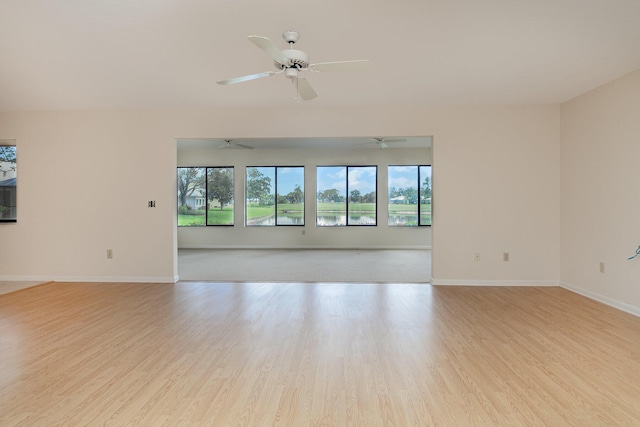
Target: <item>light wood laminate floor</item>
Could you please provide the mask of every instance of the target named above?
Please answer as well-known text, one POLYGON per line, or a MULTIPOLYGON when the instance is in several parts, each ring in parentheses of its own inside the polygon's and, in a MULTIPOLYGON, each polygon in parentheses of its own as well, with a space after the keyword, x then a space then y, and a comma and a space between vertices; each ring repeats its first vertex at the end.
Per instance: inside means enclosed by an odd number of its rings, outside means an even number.
POLYGON ((287 283, 220 283, 188 282, 174 284, 50 283, 0 296, 0 426, 53 426, 126 425, 165 426, 350 426, 511 426, 530 425, 563 426, 640 425, 640 319, 559 288, 495 287, 434 287, 426 285, 287 283))

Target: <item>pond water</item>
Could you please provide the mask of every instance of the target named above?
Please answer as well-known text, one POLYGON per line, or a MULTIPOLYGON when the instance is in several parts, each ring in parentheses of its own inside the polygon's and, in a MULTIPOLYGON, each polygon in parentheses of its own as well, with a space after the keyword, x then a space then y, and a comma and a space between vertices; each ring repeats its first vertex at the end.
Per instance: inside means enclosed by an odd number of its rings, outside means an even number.
MULTIPOLYGON (((316 223, 319 226, 342 226, 346 225, 346 215, 332 214, 318 215, 316 223)), ((351 214, 349 217, 349 225, 376 225, 376 216, 351 214)), ((277 225, 304 225, 304 219, 299 216, 290 216, 280 214, 278 217, 278 221, 277 225)), ((276 225, 275 216, 253 220, 249 225, 254 226, 271 226, 276 225)))
MULTIPOLYGON (((319 226, 345 226, 347 221, 346 215, 327 214, 323 215, 318 215, 317 217, 316 224, 319 226)), ((349 216, 349 225, 376 225, 376 217, 369 215, 362 215, 351 213, 349 216)))

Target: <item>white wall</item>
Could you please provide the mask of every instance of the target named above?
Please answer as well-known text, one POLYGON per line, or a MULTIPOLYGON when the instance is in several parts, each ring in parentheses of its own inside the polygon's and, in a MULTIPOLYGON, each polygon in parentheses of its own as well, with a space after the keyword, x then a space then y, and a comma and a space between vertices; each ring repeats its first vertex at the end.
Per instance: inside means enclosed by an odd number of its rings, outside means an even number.
POLYGON ((462 108, 442 111, 438 116, 434 139, 433 195, 434 201, 433 253, 432 257, 434 284, 495 285, 558 285, 559 270, 559 106, 527 107, 462 108), (510 253, 510 262, 502 261, 504 251, 510 253), (480 253, 480 262, 474 261, 474 253, 480 253))
POLYGON ((297 104, 288 110, 222 110, 51 112, 0 113, 0 139, 15 139, 18 146, 18 223, 0 225, 0 279, 173 281, 177 274, 177 235, 175 202, 176 188, 176 138, 221 136, 234 138, 273 137, 400 135, 433 135, 433 190, 434 194, 433 269, 435 283, 515 283, 540 284, 557 283, 559 272, 559 106, 518 107, 416 108, 323 109, 297 104), (511 253, 510 263, 501 262, 503 250, 511 253), (106 260, 106 249, 114 249, 114 259, 106 260), (481 252, 481 262, 473 262, 473 252, 481 252), (155 200, 157 208, 147 208, 147 200, 155 200))
POLYGON ((640 242, 640 70, 567 102, 562 108, 562 181, 562 269, 561 278, 564 285, 576 291, 640 315, 640 257, 630 261, 640 242), (605 273, 600 273, 600 262, 605 262, 605 273))
POLYGON ((387 186, 387 166, 403 164, 431 164, 431 149, 318 149, 238 150, 220 150, 212 149, 178 150, 178 166, 236 166, 235 197, 236 203, 234 227, 178 227, 178 248, 412 248, 431 248, 431 227, 388 227, 387 222, 388 211, 386 202, 387 186), (374 227, 315 227, 316 167, 319 165, 378 165, 378 225, 374 227), (305 166, 305 187, 306 199, 304 227, 244 227, 244 171, 247 166, 287 166, 305 166))

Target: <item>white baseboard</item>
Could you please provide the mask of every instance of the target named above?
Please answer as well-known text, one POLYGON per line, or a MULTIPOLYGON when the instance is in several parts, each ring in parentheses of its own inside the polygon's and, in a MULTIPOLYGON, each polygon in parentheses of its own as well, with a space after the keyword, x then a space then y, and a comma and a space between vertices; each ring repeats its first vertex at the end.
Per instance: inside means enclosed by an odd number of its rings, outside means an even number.
POLYGON ((128 277, 118 276, 114 277, 106 276, 0 276, 0 281, 16 281, 39 282, 95 282, 140 283, 175 283, 179 280, 177 275, 172 277, 168 276, 146 277, 128 277))
POLYGON ((54 280, 50 277, 46 276, 0 276, 0 281, 15 282, 49 282, 54 280))
POLYGON ((577 287, 565 282, 560 282, 560 286, 563 288, 581 295, 604 304, 639 317, 640 317, 640 308, 622 302, 602 295, 597 293, 593 292, 577 287))
POLYGON ((535 286, 542 287, 559 286, 559 282, 554 280, 469 280, 447 279, 441 279, 431 278, 431 284, 435 286, 535 286))

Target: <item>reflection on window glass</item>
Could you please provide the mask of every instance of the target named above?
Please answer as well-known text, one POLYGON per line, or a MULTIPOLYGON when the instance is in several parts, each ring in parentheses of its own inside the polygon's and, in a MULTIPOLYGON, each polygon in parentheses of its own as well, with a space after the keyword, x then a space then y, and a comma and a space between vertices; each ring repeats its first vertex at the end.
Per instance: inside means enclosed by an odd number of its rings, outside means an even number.
POLYGON ((246 172, 246 211, 245 222, 247 226, 268 226, 275 225, 275 167, 247 167, 246 172))
POLYGON ((431 166, 420 166, 419 169, 420 195, 420 206, 419 204, 420 212, 419 225, 430 226, 432 223, 432 185, 431 178, 432 170, 431 166))
POLYGON ((0 145, 0 222, 17 222, 17 153, 15 145, 0 145))
POLYGON ((304 225, 304 167, 276 167, 276 203, 277 207, 276 212, 276 225, 304 225))
POLYGON ((234 225, 234 167, 209 167, 207 170, 207 200, 208 204, 207 217, 207 225, 234 225))
POLYGON ((317 171, 317 214, 316 225, 322 226, 369 225, 376 225, 376 196, 377 166, 359 166, 355 167, 335 166, 318 166, 317 171))
POLYGON ((205 168, 197 167, 177 167, 178 205, 178 226, 201 226, 205 225, 206 208, 206 197, 205 168))

